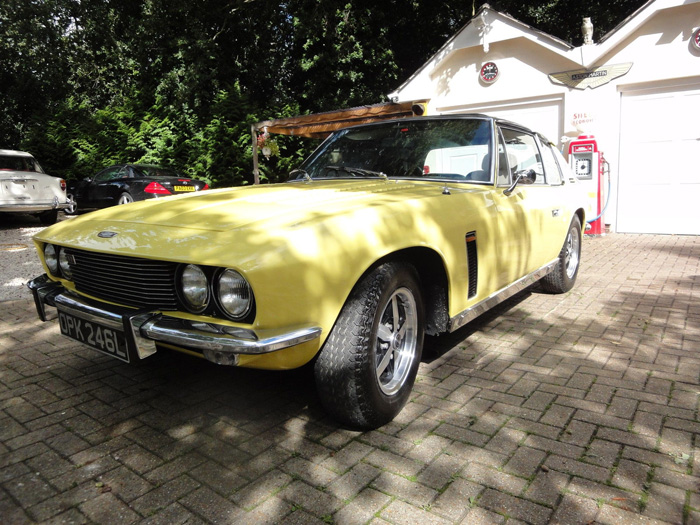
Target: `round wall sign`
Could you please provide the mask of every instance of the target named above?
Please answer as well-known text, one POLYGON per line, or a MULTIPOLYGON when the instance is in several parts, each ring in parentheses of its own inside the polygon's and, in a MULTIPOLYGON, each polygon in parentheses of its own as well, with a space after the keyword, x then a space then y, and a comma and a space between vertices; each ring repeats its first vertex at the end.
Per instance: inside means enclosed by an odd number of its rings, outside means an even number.
POLYGON ((480 71, 480 78, 483 82, 488 83, 492 83, 498 78, 499 72, 497 65, 493 62, 486 62, 482 67, 480 71))
POLYGON ((691 42, 693 46, 695 49, 700 50, 700 28, 693 33, 693 34, 691 38, 691 42))

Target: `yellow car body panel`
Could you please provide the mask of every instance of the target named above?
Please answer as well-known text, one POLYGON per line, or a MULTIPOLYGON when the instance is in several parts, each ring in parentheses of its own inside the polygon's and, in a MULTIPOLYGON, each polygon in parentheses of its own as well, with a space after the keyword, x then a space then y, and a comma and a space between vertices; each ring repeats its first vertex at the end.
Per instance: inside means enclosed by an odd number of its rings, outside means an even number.
MULTIPOLYGON (((492 186, 450 185, 450 195, 443 194, 444 185, 433 182, 411 182, 390 180, 366 181, 316 181, 210 191, 206 193, 145 202, 98 211, 49 227, 35 236, 40 255, 45 242, 86 250, 171 261, 234 268, 247 278, 253 288, 258 314, 251 328, 258 330, 311 323, 322 327, 321 339, 301 347, 259 356, 245 356, 239 365, 281 369, 298 367, 312 358, 321 346, 355 283, 367 269, 384 257, 401 250, 419 247, 434 251, 441 258, 448 275, 449 316, 453 316, 486 298, 506 283, 556 258, 574 210, 569 208, 560 220, 531 225, 527 212, 513 212, 513 220, 503 211, 532 201, 536 193, 550 188, 521 187, 508 198, 492 186), (479 267, 498 270, 481 272, 477 296, 467 300, 468 275, 464 237, 466 230, 479 232, 479 267), (531 242, 514 250, 495 242, 515 226, 532 229, 531 242), (100 238, 95 234, 103 230, 118 234, 111 238, 100 238)), ((198 317, 187 313, 175 314, 187 318, 198 317)))

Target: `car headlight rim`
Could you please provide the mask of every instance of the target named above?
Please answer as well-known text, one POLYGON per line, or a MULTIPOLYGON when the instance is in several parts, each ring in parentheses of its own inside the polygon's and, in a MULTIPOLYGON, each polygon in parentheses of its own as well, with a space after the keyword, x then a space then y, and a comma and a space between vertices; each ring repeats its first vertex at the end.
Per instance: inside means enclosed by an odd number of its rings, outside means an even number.
POLYGON ((70 268, 70 261, 68 257, 64 248, 59 248, 57 260, 58 260, 58 266, 63 277, 71 281, 73 277, 71 266, 70 268))
POLYGON ((59 276, 59 266, 57 249, 54 245, 50 244, 46 244, 43 251, 44 255, 44 260, 51 274, 55 276, 59 276))
POLYGON ((217 302, 222 311, 233 320, 240 321, 244 319, 249 315, 253 308, 254 300, 252 289, 249 283, 241 273, 231 268, 220 270, 215 281, 216 297, 217 302))
POLYGON ((186 308, 193 313, 200 313, 208 308, 210 301, 210 292, 209 281, 203 269, 197 265, 191 264, 187 264, 180 268, 179 283, 179 290, 181 298, 186 308))

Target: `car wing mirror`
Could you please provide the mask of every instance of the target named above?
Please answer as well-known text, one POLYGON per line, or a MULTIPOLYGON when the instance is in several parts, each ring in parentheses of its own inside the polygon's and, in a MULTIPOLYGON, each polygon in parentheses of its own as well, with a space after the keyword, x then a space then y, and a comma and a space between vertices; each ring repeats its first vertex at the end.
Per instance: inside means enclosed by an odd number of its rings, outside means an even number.
POLYGON ((520 170, 515 173, 515 178, 511 186, 503 191, 504 195, 508 196, 514 191, 515 187, 519 184, 523 184, 530 185, 535 183, 537 178, 537 173, 532 169, 527 170, 520 170))

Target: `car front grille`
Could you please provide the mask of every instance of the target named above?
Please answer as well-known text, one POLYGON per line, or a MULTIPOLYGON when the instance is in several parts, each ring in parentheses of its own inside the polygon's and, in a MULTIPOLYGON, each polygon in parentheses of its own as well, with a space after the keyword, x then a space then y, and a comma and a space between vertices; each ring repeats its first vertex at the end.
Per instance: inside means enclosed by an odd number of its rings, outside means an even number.
POLYGON ((91 252, 74 249, 66 249, 66 254, 74 256, 75 264, 71 265, 73 280, 78 291, 99 299, 138 308, 156 308, 164 310, 176 310, 179 305, 175 285, 176 263, 109 254, 91 252))

